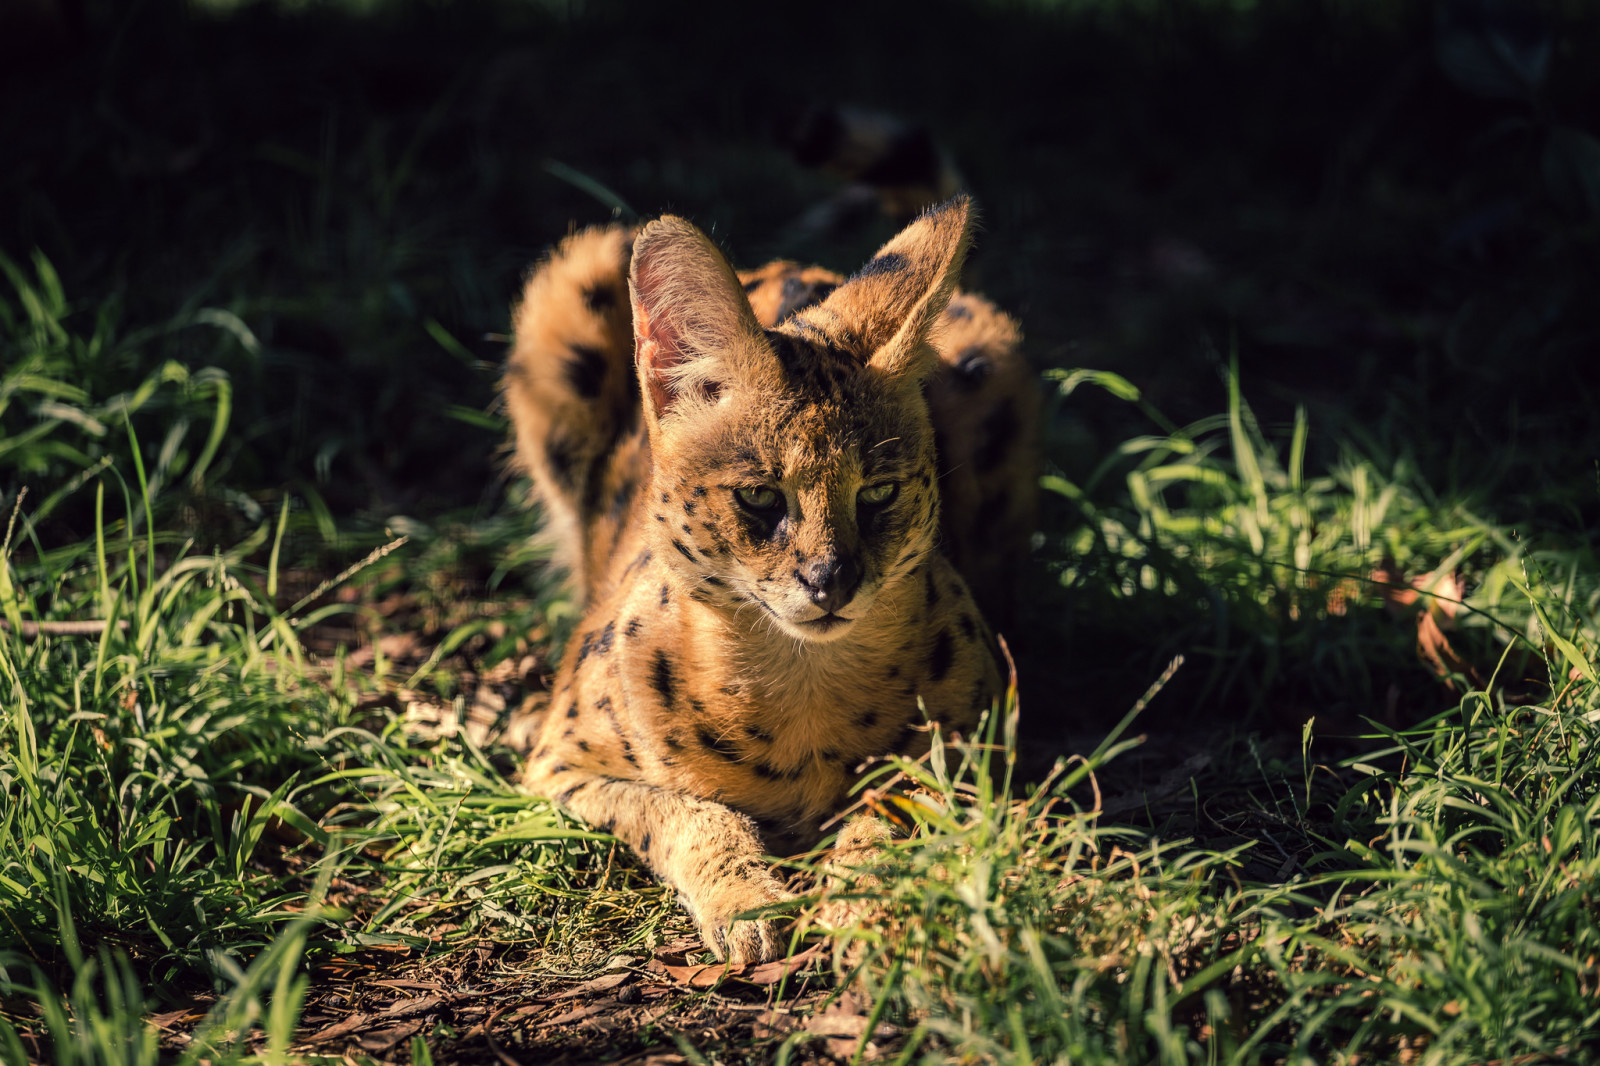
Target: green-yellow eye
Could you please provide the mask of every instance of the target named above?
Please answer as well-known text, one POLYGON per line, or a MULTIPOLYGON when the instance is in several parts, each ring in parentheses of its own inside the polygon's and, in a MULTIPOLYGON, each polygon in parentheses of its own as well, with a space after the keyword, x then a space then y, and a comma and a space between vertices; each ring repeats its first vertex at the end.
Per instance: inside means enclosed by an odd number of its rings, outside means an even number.
POLYGON ((860 490, 858 498, 861 503, 870 506, 882 506, 888 503, 896 496, 898 489, 898 484, 894 482, 884 482, 864 487, 860 490))
POLYGON ((760 486, 751 488, 735 488, 735 495, 739 503, 748 509, 756 511, 769 511, 777 507, 782 501, 781 494, 769 486, 760 486))

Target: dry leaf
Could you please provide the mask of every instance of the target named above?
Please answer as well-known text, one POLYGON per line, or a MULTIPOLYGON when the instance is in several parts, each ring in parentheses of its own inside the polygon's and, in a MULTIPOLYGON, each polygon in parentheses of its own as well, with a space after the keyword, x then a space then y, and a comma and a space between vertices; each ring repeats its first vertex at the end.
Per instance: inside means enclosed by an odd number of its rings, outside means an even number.
POLYGON ((1422 600, 1422 609, 1415 612, 1418 656, 1440 677, 1446 678, 1455 673, 1463 674, 1477 682, 1478 676, 1472 665, 1456 652, 1444 634, 1453 628, 1464 591, 1456 574, 1452 572, 1444 574, 1430 573, 1406 580, 1391 561, 1387 563, 1370 575, 1373 581, 1385 584, 1382 590, 1386 607, 1392 615, 1399 617, 1422 600), (1395 587, 1408 584, 1409 588, 1395 587))
POLYGON ((557 1025, 568 1024, 608 1012, 618 1006, 615 1000, 608 1000, 603 1002, 573 1010, 544 1021, 542 1025, 557 1025))
POLYGON ((751 967, 735 976, 742 980, 752 984, 764 986, 777 984, 787 977, 805 968, 815 959, 822 955, 822 944, 816 944, 788 958, 776 960, 751 967))
POLYGON ((191 1023, 199 1021, 205 1017, 206 1011, 194 1006, 190 1006, 148 1016, 146 1020, 152 1025, 161 1029, 167 1029, 180 1023, 191 1023))
POLYGON ((446 1000, 442 997, 434 995, 409 998, 397 1001, 381 1011, 374 1017, 381 1018, 389 1018, 402 1017, 434 1010, 445 1004, 446 1000))
POLYGON ((373 1019, 372 1015, 362 1013, 352 1015, 339 1022, 305 1038, 303 1042, 309 1044, 320 1043, 336 1039, 366 1028, 373 1019))
POLYGON ((631 972, 611 973, 583 983, 548 997, 552 1002, 589 994, 608 991, 629 980, 634 976, 631 972))
POLYGON ((383 1052, 400 1043, 421 1030, 427 1023, 422 1019, 416 1019, 388 1029, 368 1033, 358 1038, 357 1043, 363 1050, 375 1053, 383 1052))
POLYGON ((718 985, 729 971, 723 963, 677 965, 663 961, 662 965, 667 975, 677 982, 695 988, 710 988, 718 985))
POLYGON ((369 982, 374 985, 388 987, 400 990, 416 990, 442 993, 446 991, 445 987, 437 982, 396 979, 382 979, 369 982))
POLYGON ((820 1014, 810 1015, 802 1025, 809 1032, 826 1036, 859 1038, 865 1031, 870 1003, 862 996, 853 992, 847 992, 839 997, 820 1014))
POLYGON ((768 1016, 756 1020, 752 1026, 752 1035, 758 1039, 785 1037, 795 1031, 802 1028, 801 1020, 791 1015, 772 1012, 768 1016))

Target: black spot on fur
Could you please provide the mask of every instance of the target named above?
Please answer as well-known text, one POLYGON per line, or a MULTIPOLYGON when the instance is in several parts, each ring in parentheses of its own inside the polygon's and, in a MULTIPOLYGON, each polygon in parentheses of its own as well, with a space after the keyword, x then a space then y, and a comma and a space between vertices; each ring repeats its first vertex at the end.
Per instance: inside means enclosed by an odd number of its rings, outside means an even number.
POLYGON ((618 294, 612 286, 602 285, 592 285, 583 289, 582 295, 585 303, 590 310, 599 314, 617 303, 618 294))
POLYGON ((719 737, 706 727, 702 726, 696 730, 697 739, 704 748, 730 761, 738 761, 740 754, 738 748, 724 738, 719 737))
POLYGON ((695 509, 695 503, 693 499, 685 499, 683 502, 683 508, 686 514, 693 516, 695 509))
POLYGON ((628 565, 624 571, 624 576, 636 570, 641 568, 650 562, 652 558, 652 552, 648 549, 643 549, 628 565))
POLYGON ((671 543, 674 548, 687 559, 691 562, 698 562, 695 555, 680 541, 674 539, 671 543))
POLYGON ((899 271, 905 268, 906 262, 905 256, 896 253, 885 253, 877 256, 864 265, 855 275, 856 279, 866 278, 899 271))
POLYGON ((662 584, 660 591, 660 596, 659 600, 661 608, 669 605, 670 599, 670 590, 668 585, 662 584))
POLYGON ((664 503, 670 502, 670 495, 664 491, 661 495, 661 502, 664 503))
POLYGON ((619 484, 613 493, 609 507, 609 513, 612 518, 619 519, 625 514, 632 500, 637 484, 630 478, 619 484))
POLYGON ((762 287, 764 283, 764 279, 756 279, 743 283, 742 289, 747 293, 751 293, 762 287))
POLYGON ((780 321, 801 310, 813 306, 826 298, 837 287, 830 282, 807 282, 797 274, 788 277, 784 280, 780 295, 780 303, 776 318, 780 321))
POLYGON ((900 668, 898 664, 893 664, 888 667, 886 677, 889 679, 893 679, 898 677, 900 673, 900 668))
POLYGON ((575 485, 575 475, 574 468, 578 458, 573 443, 563 436, 551 435, 545 442, 546 459, 551 469, 552 475, 561 486, 570 491, 575 485))
POLYGON ((682 532, 688 535, 692 535, 692 530, 689 524, 682 524, 681 527, 682 532))
POLYGON ((703 717, 705 713, 705 706, 698 698, 690 697, 688 701, 690 705, 692 713, 697 717, 703 717))
POLYGON ((672 708, 673 701, 674 681, 672 665, 665 651, 657 650, 653 661, 651 683, 660 695, 664 704, 668 709, 672 708))
POLYGON ((578 717, 578 711, 575 703, 569 705, 565 713, 565 717, 570 719, 578 717))
POLYGON ((746 735, 752 739, 765 743, 771 743, 773 739, 773 735, 767 730, 753 723, 747 724, 744 728, 746 735))
POLYGON ((946 314, 949 318, 956 320, 964 320, 971 317, 971 310, 959 299, 953 301, 947 305, 946 314))
POLYGON ((584 781, 573 785, 557 794, 555 798, 558 803, 565 805, 580 791, 587 787, 594 782, 588 781, 584 781))
POLYGON ((707 489, 703 486, 696 486, 693 490, 692 495, 697 498, 703 498, 707 493, 707 489))
POLYGON ((641 854, 648 854, 650 850, 653 835, 647 832, 643 836, 639 842, 638 849, 641 854))
POLYGON ((817 325, 804 317, 793 317, 788 320, 789 324, 803 332, 811 334, 821 339, 826 339, 826 333, 817 325))
POLYGON ((682 749, 684 745, 680 734, 674 731, 666 734, 664 740, 667 746, 671 749, 676 751, 682 749))
POLYGON ((590 655, 598 655, 603 656, 609 653, 613 645, 614 635, 614 621, 609 621, 601 631, 593 631, 583 637, 579 650, 576 662, 581 665, 590 655))
POLYGON ((579 740, 577 743, 577 747, 583 752, 587 752, 591 749, 587 740, 579 740))
POLYGON ((963 392, 976 392, 993 373, 994 365, 981 345, 973 345, 964 349, 959 353, 953 369, 955 382, 963 392))
POLYGON ((629 638, 636 638, 642 627, 642 622, 639 618, 634 618, 629 620, 625 627, 624 634, 629 638))
POLYGON ((935 639, 928 659, 929 679, 935 683, 942 681, 948 674, 953 662, 954 654, 953 642, 948 629, 941 629, 935 639))
POLYGON ((790 335, 769 329, 766 333, 767 340, 778 358, 786 376, 793 380, 798 380, 806 371, 808 351, 805 346, 790 335))
POLYGON ((870 730, 876 725, 879 717, 877 712, 873 710, 867 710, 858 715, 855 723, 858 728, 862 730, 870 730))
POLYGON ((998 406, 984 418, 979 431, 980 442, 975 452, 974 459, 979 470, 986 471, 991 470, 1003 460, 1018 432, 1017 420, 1012 404, 1006 403, 998 406))
POLYGON ((705 575, 702 580, 707 584, 712 586, 721 587, 726 584, 723 580, 713 575, 705 575))
POLYGON ((607 366, 604 354, 598 349, 588 345, 572 344, 572 358, 565 363, 564 370, 568 382, 576 393, 584 399, 593 399, 598 397, 604 382, 607 366))

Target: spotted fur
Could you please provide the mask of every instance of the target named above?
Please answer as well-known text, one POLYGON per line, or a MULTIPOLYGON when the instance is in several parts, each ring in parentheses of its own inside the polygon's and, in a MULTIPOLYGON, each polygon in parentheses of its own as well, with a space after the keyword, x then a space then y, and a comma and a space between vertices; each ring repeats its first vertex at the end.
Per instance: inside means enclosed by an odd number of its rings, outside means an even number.
POLYGON ((623 839, 684 898, 710 948, 737 963, 771 957, 779 948, 772 922, 733 916, 784 897, 762 855, 809 846, 843 803, 863 761, 891 753, 920 754, 929 741, 920 706, 950 729, 968 730, 999 692, 996 643, 958 563, 1003 601, 1008 578, 983 536, 1025 537, 1031 513, 1033 395, 1012 322, 982 299, 955 291, 971 223, 965 199, 924 214, 850 278, 782 262, 740 276, 691 224, 668 215, 635 233, 618 226, 577 233, 532 273, 515 317, 516 341, 503 380, 521 467, 530 474, 552 535, 588 607, 554 685, 550 711, 525 770, 524 785, 623 839), (946 516, 941 544, 941 494, 963 510, 946 516), (991 505, 992 522, 963 509, 991 505))

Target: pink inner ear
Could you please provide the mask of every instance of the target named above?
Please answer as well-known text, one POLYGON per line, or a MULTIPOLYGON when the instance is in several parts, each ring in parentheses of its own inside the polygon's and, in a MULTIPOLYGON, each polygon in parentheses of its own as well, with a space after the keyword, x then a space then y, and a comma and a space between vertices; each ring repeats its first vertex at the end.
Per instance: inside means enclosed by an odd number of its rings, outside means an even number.
MULTIPOLYGON (((651 315, 646 306, 648 284, 641 284, 641 301, 633 306, 636 344, 636 360, 645 370, 644 376, 650 400, 657 412, 664 413, 679 393, 672 386, 668 372, 690 358, 682 342, 680 332, 674 328, 670 315, 651 315)), ((715 382, 702 382, 699 387, 700 396, 708 400, 716 400, 722 388, 715 382)), ((646 281, 642 274, 641 283, 646 281)))
POLYGON ((643 376, 651 403, 657 412, 665 411, 671 398, 664 372, 682 361, 683 355, 675 336, 660 317, 651 315, 642 300, 634 304, 634 327, 636 342, 636 360, 644 372, 643 376))

